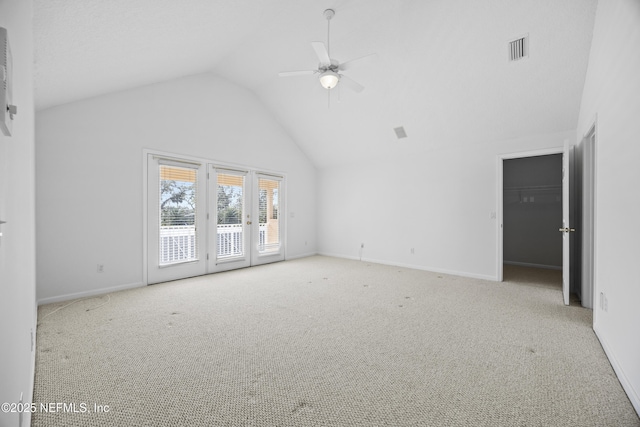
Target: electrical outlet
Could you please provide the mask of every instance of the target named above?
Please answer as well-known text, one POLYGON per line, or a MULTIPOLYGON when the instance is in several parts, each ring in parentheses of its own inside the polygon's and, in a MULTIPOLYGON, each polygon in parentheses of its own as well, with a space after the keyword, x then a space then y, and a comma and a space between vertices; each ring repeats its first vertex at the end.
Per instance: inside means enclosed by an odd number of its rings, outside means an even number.
POLYGON ((104 271, 104 265, 102 264, 97 264, 97 272, 99 273, 103 273, 104 271))
POLYGON ((600 292, 600 307, 602 311, 608 312, 608 300, 605 293, 604 292, 600 292))
POLYGON ((415 254, 415 249, 413 248, 410 249, 411 254, 415 254))
POLYGON ((602 292, 600 292, 600 296, 599 301, 600 309, 603 310, 604 308, 603 297, 604 293, 602 292))

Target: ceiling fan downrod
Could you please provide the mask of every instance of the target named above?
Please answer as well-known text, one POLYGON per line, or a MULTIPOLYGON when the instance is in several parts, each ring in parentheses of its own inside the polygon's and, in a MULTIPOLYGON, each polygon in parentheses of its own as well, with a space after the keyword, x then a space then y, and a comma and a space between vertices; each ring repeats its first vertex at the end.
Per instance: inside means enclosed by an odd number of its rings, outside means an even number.
POLYGON ((330 58, 330 23, 331 19, 335 16, 335 11, 332 9, 326 9, 323 13, 324 16, 327 20, 328 25, 327 34, 327 52, 330 58))

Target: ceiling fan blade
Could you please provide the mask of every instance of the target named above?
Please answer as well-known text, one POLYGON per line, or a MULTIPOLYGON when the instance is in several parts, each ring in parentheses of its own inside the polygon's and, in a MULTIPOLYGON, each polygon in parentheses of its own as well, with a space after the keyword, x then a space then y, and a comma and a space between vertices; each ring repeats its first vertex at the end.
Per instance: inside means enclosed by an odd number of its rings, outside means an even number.
POLYGON ((330 65, 331 63, 328 52, 324 43, 316 41, 317 42, 311 42, 311 44, 322 65, 330 65))
POLYGON ((365 60, 369 60, 376 59, 378 55, 376 54, 378 53, 372 53, 374 54, 370 54, 357 58, 347 61, 339 65, 339 69, 342 70, 347 70, 351 68, 354 64, 354 63, 359 62, 365 60))
POLYGON ((350 89, 358 93, 360 93, 364 90, 364 86, 363 86, 352 79, 344 75, 340 75, 340 82, 342 83, 350 89))
POLYGON ((277 74, 281 77, 301 76, 304 75, 311 75, 317 72, 314 70, 302 70, 300 71, 293 71, 281 72, 277 74))

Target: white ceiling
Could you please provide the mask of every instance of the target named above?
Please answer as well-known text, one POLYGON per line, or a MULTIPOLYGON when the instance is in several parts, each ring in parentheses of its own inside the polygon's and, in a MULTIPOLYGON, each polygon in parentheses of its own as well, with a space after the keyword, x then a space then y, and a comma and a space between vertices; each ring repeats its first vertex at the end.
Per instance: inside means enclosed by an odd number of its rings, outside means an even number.
POLYGON ((98 95, 201 72, 212 72, 254 92, 318 168, 373 158, 384 159, 399 153, 409 155, 448 146, 462 146, 522 136, 571 130, 576 128, 590 46, 597 0, 184 0, 34 0, 36 83, 36 107, 42 109, 98 95), (325 8, 333 8, 337 12, 331 23, 331 56, 342 62, 374 52, 378 57, 344 73, 367 87, 360 95, 348 90, 332 91, 331 107, 315 76, 279 78, 278 71, 315 69, 318 62, 309 42, 326 40, 327 22, 322 15, 325 8), (507 41, 528 33, 530 38, 530 58, 514 63, 507 62, 507 41), (404 125, 409 138, 397 140, 393 128, 404 125))

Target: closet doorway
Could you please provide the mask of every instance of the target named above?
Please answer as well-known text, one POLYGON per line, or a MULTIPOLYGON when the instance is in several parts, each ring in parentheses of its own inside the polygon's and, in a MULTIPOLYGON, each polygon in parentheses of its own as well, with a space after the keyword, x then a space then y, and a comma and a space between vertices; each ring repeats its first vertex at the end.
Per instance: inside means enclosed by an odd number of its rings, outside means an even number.
MULTIPOLYGON (((568 305, 570 301, 570 292, 576 292, 572 283, 579 283, 576 255, 576 234, 574 230, 575 209, 574 172, 574 148, 569 146, 566 140, 564 149, 561 148, 498 156, 497 280, 502 281, 505 273, 545 277, 547 284, 552 277, 551 282, 558 286, 564 303, 568 305)), ((528 281, 535 283, 535 279, 528 281)))
POLYGON ((557 270, 562 270, 562 235, 559 231, 562 221, 562 153, 538 156, 508 159, 503 162, 503 264, 557 270))

